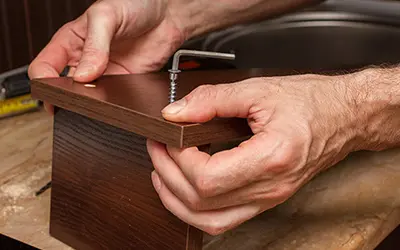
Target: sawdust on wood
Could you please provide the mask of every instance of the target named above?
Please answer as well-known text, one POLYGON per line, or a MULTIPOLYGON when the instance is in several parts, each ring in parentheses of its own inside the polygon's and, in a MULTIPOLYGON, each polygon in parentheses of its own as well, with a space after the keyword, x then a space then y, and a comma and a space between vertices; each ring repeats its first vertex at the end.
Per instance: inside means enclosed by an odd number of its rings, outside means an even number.
POLYGON ((0 214, 4 217, 9 215, 10 214, 16 213, 21 211, 24 210, 24 207, 20 206, 10 205, 12 206, 7 206, 3 208, 2 209, 0 214))
POLYGON ((23 206, 19 206, 17 205, 21 199, 28 198, 33 198, 38 185, 37 186, 37 181, 42 179, 50 171, 50 167, 48 168, 41 168, 35 172, 31 175, 20 179, 16 179, 9 183, 0 186, 0 201, 1 207, 0 212, 0 216, 4 217, 9 215, 13 213, 17 213, 25 209, 23 206))

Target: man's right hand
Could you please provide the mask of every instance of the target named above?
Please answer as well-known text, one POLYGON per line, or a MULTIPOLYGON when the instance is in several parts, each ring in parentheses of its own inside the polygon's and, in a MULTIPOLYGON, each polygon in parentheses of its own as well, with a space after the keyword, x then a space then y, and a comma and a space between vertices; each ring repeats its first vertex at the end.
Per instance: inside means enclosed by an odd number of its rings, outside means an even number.
MULTIPOLYGON (((58 30, 46 47, 41 51, 31 64, 28 71, 30 78, 58 77, 66 66, 70 66, 69 76, 80 82, 86 82, 91 81, 104 74, 146 73, 160 69, 185 40, 185 35, 183 30, 169 12, 168 1, 162 0, 136 1, 128 0, 102 0, 94 3, 85 13, 75 20, 68 23, 58 30)), ((52 107, 46 104, 46 109, 52 113, 52 107)))
MULTIPOLYGON (((30 78, 58 77, 66 66, 70 66, 69 75, 79 82, 86 82, 94 80, 104 74, 148 73, 161 69, 175 51, 188 39, 232 25, 268 17, 273 14, 283 13, 304 5, 318 2, 323 0, 290 0, 286 1, 266 0, 237 0, 225 1, 203 0, 97 0, 82 16, 66 24, 56 33, 48 44, 39 54, 30 65, 28 73, 30 78)), ((52 113, 52 107, 46 104, 47 109, 52 113)))

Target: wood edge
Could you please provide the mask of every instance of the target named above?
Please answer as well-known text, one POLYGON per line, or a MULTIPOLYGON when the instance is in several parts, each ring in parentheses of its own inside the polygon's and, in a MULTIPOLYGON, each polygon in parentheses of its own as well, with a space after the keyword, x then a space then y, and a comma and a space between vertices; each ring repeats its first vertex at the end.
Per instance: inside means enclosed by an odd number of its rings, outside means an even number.
POLYGON ((214 120, 206 123, 180 124, 161 119, 155 119, 143 114, 118 105, 94 99, 43 83, 38 78, 31 80, 31 95, 33 99, 38 99, 42 101, 51 103, 53 105, 100 121, 105 123, 137 134, 157 141, 162 143, 181 148, 191 147, 201 145, 226 141, 236 140, 250 135, 251 131, 249 128, 245 119, 237 118, 230 118, 214 120), (142 119, 147 119, 149 123, 159 126, 168 126, 171 133, 167 135, 163 135, 153 136, 157 133, 151 132, 145 133, 143 130, 137 129, 133 125, 138 117, 142 119), (93 102, 102 107, 102 110, 108 109, 113 110, 109 112, 108 120, 104 115, 104 112, 100 113, 95 109, 81 105, 76 100, 83 99, 88 102, 93 102), (208 137, 203 140, 199 140, 198 134, 202 131, 208 133, 219 134, 218 131, 225 131, 222 135, 215 137, 208 137), (73 98, 75 102, 68 103, 65 101, 61 101, 57 98, 53 97, 52 93, 63 96, 65 100, 73 98), (117 114, 122 112, 125 113, 124 117, 125 121, 121 121, 121 117, 117 114))
MULTIPOLYGON (((187 225, 186 243, 186 247, 185 250, 202 250, 203 246, 203 233, 204 232, 199 229, 188 224, 187 225)), ((199 145, 199 150, 203 152, 209 153, 211 149, 211 144, 205 144, 200 146, 199 145)))
POLYGON ((218 143, 222 143, 240 140, 243 140, 253 135, 253 134, 248 124, 246 119, 238 118, 228 118, 216 121, 211 121, 210 123, 202 124, 197 125, 199 126, 203 126, 205 131, 208 133, 217 134, 217 136, 213 136, 212 138, 208 138, 202 141, 198 139, 199 133, 198 129, 194 128, 194 126, 182 126, 183 131, 182 133, 183 135, 181 145, 182 143, 182 147, 189 147, 210 144, 218 143), (195 146, 192 141, 195 137, 198 143, 195 146))
POLYGON ((187 225, 186 247, 185 250, 202 250, 203 246, 203 232, 200 230, 190 225, 187 225))
POLYGON ((40 81, 32 80, 31 83, 31 95, 33 99, 38 99, 42 101, 48 102, 57 107, 77 113, 102 122, 109 125, 114 126, 139 135, 167 144, 178 147, 182 147, 181 140, 183 129, 182 131, 182 126, 175 124, 171 122, 154 119, 142 114, 114 104, 104 102, 84 96, 79 95, 50 85, 45 84, 40 81), (155 125, 163 125, 167 124, 172 132, 167 140, 161 137, 155 137, 153 132, 144 133, 130 124, 135 124, 128 121, 124 122, 116 122, 120 120, 117 113, 123 112, 127 114, 124 119, 128 119, 129 115, 136 117, 130 120, 134 120, 138 117, 146 119, 151 123, 155 123, 155 125), (79 106, 79 103, 68 103, 55 98, 51 95, 45 95, 46 90, 52 93, 58 94, 68 99, 72 98, 77 99, 84 99, 87 101, 93 102, 106 109, 112 109, 110 119, 105 119, 104 113, 100 113, 89 107, 79 106), (115 121, 115 122, 110 122, 110 120, 115 121))

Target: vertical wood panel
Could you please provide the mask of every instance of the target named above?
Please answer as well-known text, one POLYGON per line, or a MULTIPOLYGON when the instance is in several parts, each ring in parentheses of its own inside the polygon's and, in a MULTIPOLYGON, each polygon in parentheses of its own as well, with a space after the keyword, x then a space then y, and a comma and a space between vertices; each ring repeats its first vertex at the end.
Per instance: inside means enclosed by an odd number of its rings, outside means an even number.
POLYGON ((50 4, 50 14, 52 22, 52 26, 50 29, 51 35, 52 35, 60 28, 66 23, 72 20, 72 13, 67 13, 72 10, 68 8, 68 4, 70 7, 67 0, 58 0, 56 1, 51 1, 50 4))
POLYGON ((2 8, 2 38, 3 48, 5 48, 3 52, 7 58, 7 60, 3 60, 2 65, 7 65, 7 67, 2 66, 2 68, 7 69, 19 67, 25 65, 29 60, 29 53, 27 35, 25 21, 25 13, 23 5, 23 0, 14 0, 10 1, 6 0, 2 0, 1 4, 2 8))
POLYGON ((12 53, 12 68, 16 68, 25 65, 29 62, 30 58, 29 54, 29 50, 25 21, 25 12, 23 8, 24 4, 23 0, 13 0, 11 1, 6 1, 8 18, 8 29, 10 40, 10 45, 12 53))
POLYGON ((57 30, 66 23, 78 17, 87 9, 94 0, 4 0, 0 0, 0 72, 2 72, 28 64, 46 45, 57 30))
POLYGON ((154 168, 146 148, 146 138, 69 111, 60 109, 56 112, 54 122, 54 133, 50 227, 50 234, 56 238, 76 249, 100 249, 199 250, 202 246, 202 232, 196 228, 192 228, 165 209, 153 187, 150 175, 154 168))
POLYGON ((32 38, 32 52, 34 57, 41 51, 48 42, 50 37, 50 33, 49 29, 52 21, 47 19, 49 19, 48 0, 29 0, 28 2, 29 16, 29 20, 32 38))
POLYGON ((11 55, 10 50, 8 54, 6 48, 6 47, 9 43, 8 31, 7 33, 6 30, 8 26, 7 25, 7 15, 5 1, 7 0, 0 0, 0 52, 0 72, 3 72, 7 70, 11 67, 11 63, 10 59, 11 55))
POLYGON ((94 1, 90 0, 56 0, 58 1, 50 0, 28 0, 29 15, 29 19, 32 37, 33 56, 35 56, 43 49, 60 27, 61 27, 66 23, 76 18, 84 12, 90 5, 94 1))

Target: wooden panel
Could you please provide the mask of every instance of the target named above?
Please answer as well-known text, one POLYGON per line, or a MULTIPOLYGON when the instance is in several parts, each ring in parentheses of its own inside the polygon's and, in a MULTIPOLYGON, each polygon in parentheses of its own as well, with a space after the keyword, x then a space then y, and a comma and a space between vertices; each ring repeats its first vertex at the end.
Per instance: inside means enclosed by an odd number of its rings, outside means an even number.
POLYGON ((50 30, 51 36, 61 27, 66 23, 75 19, 84 13, 84 12, 90 5, 94 1, 90 0, 60 0, 56 1, 50 1, 50 17, 52 21, 52 26, 50 30))
MULTIPOLYGON (((245 119, 218 119, 202 124, 191 124, 175 123, 167 121, 161 116, 161 111, 168 103, 169 81, 168 73, 162 73, 135 75, 103 76, 95 82, 96 88, 89 88, 80 83, 76 83, 70 78, 34 79, 31 84, 32 93, 35 98, 48 102, 65 109, 71 110, 89 117, 167 144, 183 147, 194 146, 236 139, 252 135, 245 119)), ((267 70, 227 70, 223 71, 207 71, 183 72, 179 76, 178 98, 188 93, 196 87, 205 83, 226 83, 240 80, 256 76, 277 74, 279 73, 267 70)))
POLYGON ((45 47, 55 33, 61 26, 70 21, 73 20, 83 13, 90 5, 92 1, 90 0, 82 1, 84 0, 59 0, 55 1, 51 0, 29 0, 27 5, 29 16, 29 21, 32 44, 32 53, 34 57, 45 47))
POLYGON ((53 21, 50 14, 50 2, 53 0, 28 0, 27 10, 29 14, 30 33, 32 44, 32 53, 34 57, 43 49, 50 39, 52 34, 51 33, 52 25, 53 21))
POLYGON ((39 53, 50 40, 56 31, 64 24, 76 18, 80 15, 89 7, 93 0, 60 0, 56 1, 48 0, 0 0, 0 72, 23 66, 29 64, 34 57, 39 53))
POLYGON ((51 235, 77 249, 149 249, 194 250, 201 249, 202 241, 202 232, 195 228, 190 227, 168 212, 161 203, 152 185, 150 174, 153 169, 152 164, 147 152, 145 138, 126 131, 91 119, 66 110, 58 110, 55 115, 53 148, 52 191, 50 229, 51 235))
POLYGON ((59 0, 55 1, 50 1, 49 6, 50 12, 49 10, 51 21, 52 19, 52 25, 50 29, 51 35, 52 35, 61 27, 66 23, 72 20, 73 20, 72 8, 73 6, 69 0, 59 0))
POLYGON ((6 51, 6 44, 9 43, 8 32, 6 32, 7 25, 7 21, 6 6, 5 4, 6 0, 0 0, 0 52, 0 72, 3 72, 7 70, 11 67, 10 57, 11 53, 7 54, 6 51))
POLYGON ((29 55, 29 50, 26 25, 25 21, 25 17, 24 4, 23 0, 15 0, 9 1, 5 0, 1 0, 0 4, 1 11, 2 35, 1 39, 3 40, 5 50, 3 55, 6 60, 2 57, 0 60, 4 61, 0 64, 7 66, 2 66, 3 69, 8 69, 20 67, 28 64, 30 58, 29 55))

